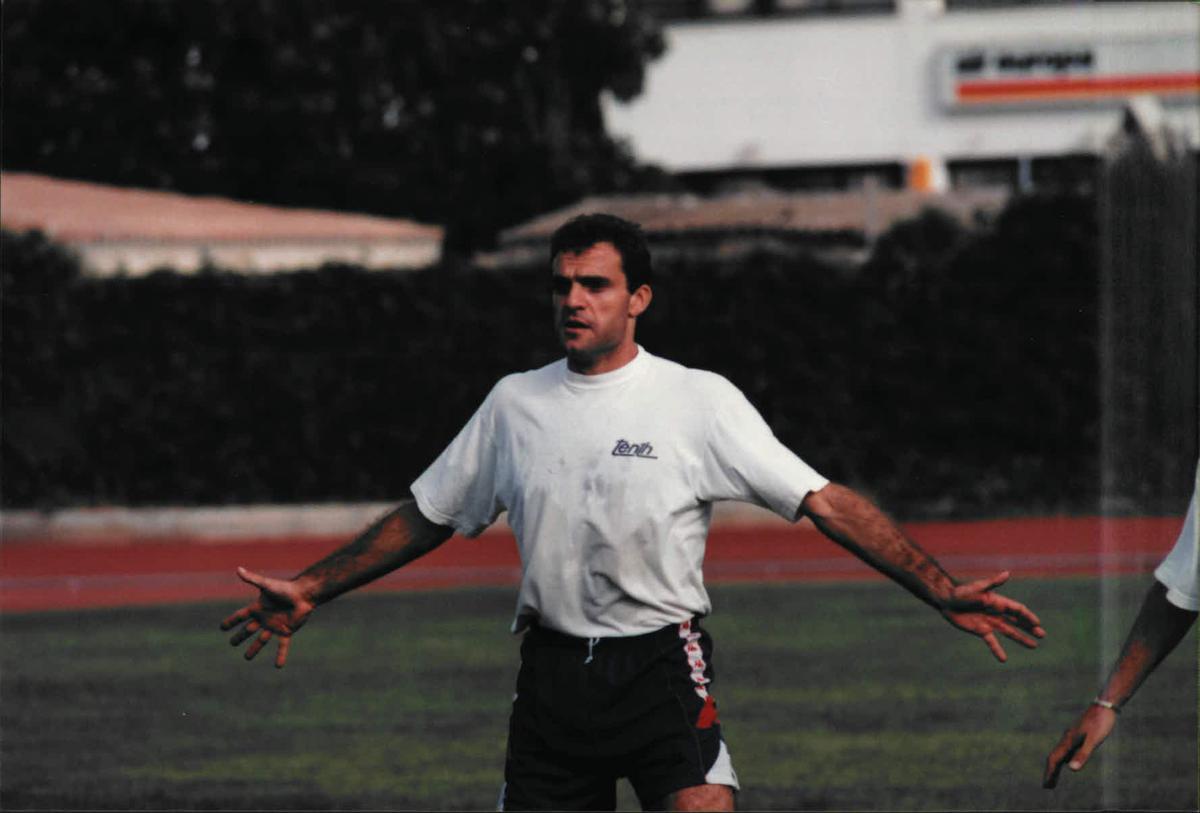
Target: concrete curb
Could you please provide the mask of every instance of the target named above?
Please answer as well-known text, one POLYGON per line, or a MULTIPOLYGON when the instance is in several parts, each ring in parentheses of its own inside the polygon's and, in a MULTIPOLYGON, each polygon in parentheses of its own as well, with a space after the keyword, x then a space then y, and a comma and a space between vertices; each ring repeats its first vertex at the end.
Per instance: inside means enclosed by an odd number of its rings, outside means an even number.
MULTIPOLYGON (((349 536, 361 530, 391 508, 394 502, 318 504, 140 508, 110 507, 67 509, 50 512, 21 510, 0 512, 0 539, 7 542, 66 542, 102 539, 143 541, 186 538, 201 541, 226 541, 250 538, 256 539, 349 536)), ((764 509, 739 503, 720 503, 714 509, 714 526, 786 524, 784 520, 764 509)), ((503 514, 485 534, 511 532, 503 514)))

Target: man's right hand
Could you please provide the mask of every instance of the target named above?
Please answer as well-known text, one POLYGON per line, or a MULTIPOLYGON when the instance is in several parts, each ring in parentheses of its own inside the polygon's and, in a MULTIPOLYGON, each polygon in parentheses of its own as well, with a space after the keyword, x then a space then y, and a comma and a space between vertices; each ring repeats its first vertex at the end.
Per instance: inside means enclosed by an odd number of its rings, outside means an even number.
POLYGON ((276 668, 282 668, 286 663, 292 635, 305 623, 315 606, 294 581, 267 577, 239 567, 237 573, 240 579, 260 590, 257 599, 224 619, 220 625, 222 630, 229 630, 241 624, 245 625, 230 638, 231 645, 237 646, 254 636, 254 639, 245 651, 245 659, 253 659, 273 637, 279 638, 275 662, 276 668))

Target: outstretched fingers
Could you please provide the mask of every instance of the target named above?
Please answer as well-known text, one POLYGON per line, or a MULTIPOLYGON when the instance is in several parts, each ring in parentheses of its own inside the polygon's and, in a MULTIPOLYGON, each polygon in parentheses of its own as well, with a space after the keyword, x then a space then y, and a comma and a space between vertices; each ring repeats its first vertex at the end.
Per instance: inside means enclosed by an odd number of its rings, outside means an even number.
POLYGON ((977 580, 977 584, 981 585, 981 592, 989 592, 1002 585, 1008 581, 1011 575, 1010 571, 1005 570, 989 578, 977 580))
POLYGON ((989 618, 985 617, 982 621, 981 629, 974 630, 982 639, 997 660, 1002 663, 1007 662, 1007 655, 996 634, 998 632, 1028 648, 1037 648, 1038 644, 1035 639, 1001 619, 994 617, 989 618))
POLYGON ((991 577, 978 579, 961 584, 956 588, 956 593, 963 598, 973 598, 984 602, 990 593, 997 587, 1005 583, 1011 575, 1009 571, 1003 571, 991 577))
MULTIPOLYGON (((248 647, 245 653, 245 658, 251 661, 271 640, 274 634, 269 630, 263 629, 248 647)), ((274 664, 278 668, 282 669, 286 663, 291 643, 291 636, 282 634, 277 637, 278 644, 274 664)), ((249 637, 254 633, 243 630, 239 635, 245 633, 242 640, 249 637)))
POLYGON ((290 637, 304 622, 312 607, 294 588, 291 582, 262 575, 238 566, 237 575, 241 580, 261 591, 257 600, 243 607, 221 621, 221 629, 228 630, 245 624, 230 637, 230 643, 234 646, 250 641, 244 652, 246 660, 254 659, 273 638, 278 642, 275 664, 279 669, 285 665, 290 649, 290 637))
POLYGON ((960 586, 960 597, 968 601, 977 601, 983 610, 993 616, 1002 618, 1008 623, 1016 626, 1040 638, 1045 636, 1045 631, 1038 616, 1022 603, 1006 596, 993 592, 995 588, 1006 582, 1010 576, 1010 571, 1003 571, 987 579, 982 579, 960 586))
POLYGON ((291 646, 291 636, 283 634, 276 635, 269 629, 264 628, 258 620, 251 620, 230 637, 230 644, 236 647, 251 638, 257 636, 245 650, 244 657, 248 660, 253 659, 270 641, 275 636, 279 644, 274 661, 276 667, 281 669, 285 666, 291 646))
POLYGON ((987 632, 981 636, 983 640, 996 659, 1002 663, 1007 662, 1007 655, 996 636, 993 632, 987 632))
POLYGON ((220 629, 226 631, 249 619, 251 616, 254 605, 247 605, 232 614, 220 622, 220 629))
POLYGON ((231 646, 238 646, 261 629, 261 624, 257 621, 250 621, 241 629, 236 632, 230 639, 231 646))
POLYGON ((988 595, 986 600, 991 610, 1038 637, 1044 637, 1045 631, 1038 616, 1022 603, 1013 599, 993 593, 988 595))
POLYGON ((950 608, 943 610, 949 620, 962 629, 980 637, 996 659, 1002 663, 1007 661, 1007 655, 998 638, 999 633, 1027 648, 1037 648, 1037 639, 1046 635, 1038 617, 1022 603, 994 592, 995 588, 1006 582, 1010 576, 1010 571, 1003 571, 993 576, 959 585, 955 588, 950 608))
MULTIPOLYGON (((994 619, 994 627, 1007 637, 1019 643, 1027 648, 1034 649, 1038 647, 1038 642, 1035 638, 1013 625, 1002 619, 994 619)), ((1035 630, 1034 635, 1038 635, 1035 630)))
POLYGON ((278 644, 275 662, 275 666, 280 669, 284 668, 290 648, 291 642, 291 636, 281 635, 278 640, 278 644))
POLYGON ((236 569, 237 574, 244 582, 260 589, 265 589, 269 578, 249 570, 239 565, 236 569))
POLYGON ((272 631, 263 629, 247 648, 244 655, 246 660, 251 660, 260 652, 272 638, 272 631))

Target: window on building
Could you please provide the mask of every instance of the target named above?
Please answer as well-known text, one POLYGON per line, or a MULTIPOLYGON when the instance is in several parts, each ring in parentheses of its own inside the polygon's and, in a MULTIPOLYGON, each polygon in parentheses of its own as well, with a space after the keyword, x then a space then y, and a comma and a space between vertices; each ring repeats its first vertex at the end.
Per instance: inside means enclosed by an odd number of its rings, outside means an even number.
POLYGON ((976 187, 1004 187, 1016 190, 1019 183, 1019 162, 1014 158, 1003 158, 1001 159, 980 159, 952 160, 947 162, 947 169, 951 188, 956 189, 976 187))
POLYGON ((1032 162, 1032 180, 1035 188, 1044 190, 1090 192, 1094 190, 1100 166, 1100 157, 1092 154, 1080 154, 1034 158, 1032 162))
POLYGON ((904 188, 905 168, 901 163, 872 164, 758 169, 742 169, 680 173, 676 178, 688 191, 704 196, 726 194, 758 188, 788 192, 810 191, 815 192, 852 190, 872 186, 891 189, 904 188))
POLYGON ((955 11, 977 9, 989 9, 1007 7, 1028 6, 1063 5, 1082 5, 1098 1, 1096 0, 944 0, 945 8, 949 11, 955 11))
POLYGON ((805 15, 820 16, 883 13, 890 13, 896 10, 898 0, 642 0, 641 7, 660 21, 667 22, 687 20, 722 20, 751 17, 794 16, 805 15))

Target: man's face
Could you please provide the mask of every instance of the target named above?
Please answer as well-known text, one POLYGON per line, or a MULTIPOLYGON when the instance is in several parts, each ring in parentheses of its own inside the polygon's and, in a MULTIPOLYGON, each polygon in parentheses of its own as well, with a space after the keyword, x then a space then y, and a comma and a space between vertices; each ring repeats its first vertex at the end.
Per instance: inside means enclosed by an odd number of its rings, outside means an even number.
POLYGON ((650 289, 645 284, 632 293, 628 288, 619 253, 611 243, 600 242, 578 253, 563 252, 556 256, 553 264, 552 293, 555 327, 568 357, 586 367, 626 345, 632 346, 635 320, 650 302, 650 289))

